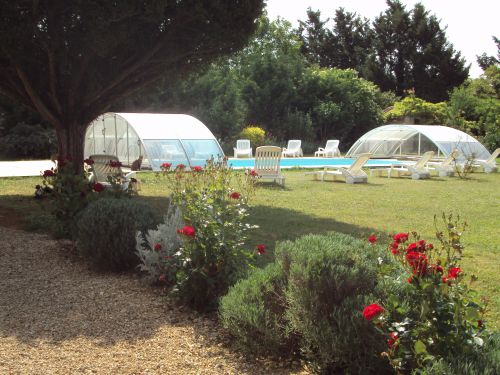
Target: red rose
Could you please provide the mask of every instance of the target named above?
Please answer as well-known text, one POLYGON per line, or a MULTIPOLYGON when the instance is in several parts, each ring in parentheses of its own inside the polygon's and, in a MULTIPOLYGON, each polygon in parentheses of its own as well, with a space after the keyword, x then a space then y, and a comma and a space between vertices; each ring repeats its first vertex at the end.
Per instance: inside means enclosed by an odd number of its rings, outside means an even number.
POLYGON ((186 225, 182 229, 177 231, 177 232, 182 234, 188 237, 193 238, 195 237, 195 234, 196 232, 194 227, 186 225))
POLYGON ((438 265, 431 265, 430 268, 431 269, 433 273, 438 273, 438 272, 442 274, 443 272, 444 271, 442 266, 438 265))
POLYGON ((84 163, 88 165, 92 165, 94 164, 94 160, 91 158, 87 158, 89 159, 85 159, 84 162, 84 163))
POLYGON ((230 195, 230 198, 235 199, 239 199, 240 197, 240 193, 236 192, 232 192, 230 195))
POLYGON ((110 167, 115 168, 120 168, 122 167, 122 163, 120 161, 110 160, 108 164, 110 167))
POLYGON ((390 246, 390 249, 391 253, 395 255, 400 253, 399 248, 399 243, 397 241, 393 242, 390 246))
POLYGON ((55 172, 52 170, 45 170, 43 173, 43 177, 53 177, 55 176, 55 172))
POLYGON ((375 235, 371 235, 368 237, 368 241, 372 244, 376 243, 377 239, 375 235))
POLYGON ((362 313, 364 318, 369 321, 370 320, 381 314, 384 310, 381 306, 375 303, 365 307, 362 313))
POLYGON ((393 238, 395 242, 400 243, 406 242, 408 239, 408 233, 397 233, 393 238))
POLYGON ((434 248, 432 243, 430 243, 426 245, 426 250, 432 250, 434 248))
POLYGON ((454 279, 462 273, 462 272, 461 268, 455 267, 448 269, 448 275, 447 277, 451 279, 454 279))
POLYGON ((254 170, 252 170, 249 172, 250 176, 254 177, 258 176, 257 172, 254 170))
POLYGON ((157 251, 159 251, 163 248, 162 247, 160 243, 156 243, 154 246, 154 250, 157 251))
POLYGON ((412 283, 413 279, 413 276, 409 276, 407 280, 408 283, 412 283))
POLYGON ((163 163, 162 165, 161 163, 161 168, 168 169, 170 169, 172 164, 170 163, 163 163))
POLYGON ((166 280, 166 276, 163 274, 159 276, 159 281, 165 281, 166 280))
POLYGON ((411 251, 406 254, 406 259, 409 265, 412 267, 414 276, 415 275, 422 276, 426 274, 428 263, 427 256, 423 253, 412 251, 411 251))
POLYGON ((257 252, 257 253, 261 255, 265 253, 265 245, 261 244, 260 244, 256 246, 257 252))
POLYGON ((182 164, 178 164, 176 168, 176 169, 181 170, 185 169, 186 167, 185 165, 181 163, 182 164))
POLYGON ((94 191, 98 192, 98 193, 103 191, 105 188, 103 184, 99 183, 95 183, 93 186, 94 191))
POLYGON ((195 172, 200 172, 202 171, 202 167, 200 166, 194 166, 193 169, 195 172))
POLYGON ((387 341, 389 349, 390 348, 392 348, 398 339, 398 337, 396 333, 392 332, 390 333, 390 337, 387 341))
POLYGON ((407 246, 406 251, 407 252, 409 252, 416 251, 418 247, 418 244, 416 243, 411 243, 411 244, 407 246))

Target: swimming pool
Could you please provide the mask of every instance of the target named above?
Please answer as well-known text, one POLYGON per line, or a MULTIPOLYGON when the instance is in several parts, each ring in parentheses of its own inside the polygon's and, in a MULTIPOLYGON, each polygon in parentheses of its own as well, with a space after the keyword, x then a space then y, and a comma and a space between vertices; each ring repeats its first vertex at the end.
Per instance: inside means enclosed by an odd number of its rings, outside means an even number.
MULTIPOLYGON (((356 158, 328 158, 306 157, 301 158, 281 158, 281 168, 292 168, 296 167, 305 168, 340 167, 347 167, 351 165, 356 158)), ((233 158, 228 158, 228 164, 235 169, 248 168, 254 168, 254 158, 237 159, 233 158)), ((371 159, 364 165, 368 167, 389 167, 395 164, 404 164, 404 162, 393 159, 371 159)))

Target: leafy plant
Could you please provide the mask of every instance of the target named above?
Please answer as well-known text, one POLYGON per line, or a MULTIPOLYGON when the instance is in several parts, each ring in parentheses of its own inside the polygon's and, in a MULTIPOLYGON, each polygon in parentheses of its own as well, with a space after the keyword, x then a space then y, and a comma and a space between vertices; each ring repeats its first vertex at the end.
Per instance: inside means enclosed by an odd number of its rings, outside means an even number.
POLYGON ((253 147, 258 147, 264 145, 266 136, 266 132, 261 128, 257 126, 248 126, 241 131, 239 135, 242 139, 249 139, 252 146, 253 147))
POLYGON ((161 221, 156 210, 146 203, 135 199, 119 199, 107 197, 97 200, 88 205, 78 218, 77 225, 77 251, 86 258, 98 268, 105 270, 118 271, 126 271, 132 269, 138 265, 140 260, 135 252, 136 248, 136 236, 137 230, 144 234, 148 230, 155 228, 161 221))
MULTIPOLYGON (((466 273, 460 267, 459 262, 462 256, 463 245, 459 242, 466 225, 451 215, 443 215, 445 230, 441 231, 436 224, 436 236, 440 244, 436 246, 419 238, 418 233, 400 233, 394 236, 394 242, 388 247, 398 263, 409 275, 407 281, 411 287, 407 296, 402 299, 398 296, 389 296, 382 306, 375 304, 366 307, 363 314, 367 320, 373 320, 380 331, 386 335, 388 347, 384 354, 397 372, 422 369, 437 361, 453 357, 475 355, 482 347, 487 334, 483 316, 486 310, 486 304, 470 286, 478 278, 472 274, 466 284, 466 273), (413 243, 409 240, 413 236, 413 243)), ((384 269, 380 271, 387 276, 384 269)))
POLYGON ((185 226, 177 229, 184 241, 180 249, 180 260, 182 264, 177 275, 177 285, 179 296, 184 302, 198 310, 210 310, 216 308, 218 298, 226 293, 229 287, 242 276, 253 259, 254 253, 246 249, 247 231, 253 227, 247 223, 248 215, 248 200, 254 191, 254 177, 241 173, 234 173, 223 159, 221 162, 209 161, 205 168, 195 167, 189 173, 178 165, 174 171, 168 172, 169 168, 165 170, 172 194, 172 203, 180 209, 185 226))

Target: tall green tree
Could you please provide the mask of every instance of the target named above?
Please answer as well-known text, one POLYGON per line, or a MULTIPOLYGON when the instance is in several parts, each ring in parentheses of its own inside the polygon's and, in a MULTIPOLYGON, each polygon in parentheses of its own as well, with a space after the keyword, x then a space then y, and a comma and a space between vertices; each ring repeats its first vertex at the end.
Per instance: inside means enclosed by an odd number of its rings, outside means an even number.
POLYGON ((182 0, 178 1, 156 0, 135 1, 61 0, 20 1, 0 0, 0 90, 6 95, 33 109, 56 129, 60 154, 71 157, 79 169, 83 158, 83 139, 87 124, 110 107, 114 102, 163 76, 173 81, 224 55, 243 47, 256 27, 255 20, 261 15, 264 4, 262 0, 239 0, 231 2, 219 0, 182 0))
POLYGON ((496 45, 497 49, 497 56, 490 56, 485 53, 479 56, 477 56, 477 61, 479 66, 484 70, 486 70, 489 66, 493 65, 497 65, 500 64, 500 39, 494 36, 493 35, 493 40, 496 45))

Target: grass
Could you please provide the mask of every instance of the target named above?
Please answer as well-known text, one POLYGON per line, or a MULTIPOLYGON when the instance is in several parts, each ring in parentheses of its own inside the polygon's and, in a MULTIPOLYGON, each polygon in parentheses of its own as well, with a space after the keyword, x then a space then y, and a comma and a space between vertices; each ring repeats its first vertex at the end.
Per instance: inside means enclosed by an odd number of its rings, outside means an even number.
MULTIPOLYGON (((498 187, 500 183, 500 174, 472 174, 470 181, 457 178, 441 178, 435 177, 430 180, 413 180, 405 178, 370 177, 368 184, 347 185, 341 182, 322 182, 314 181, 299 170, 285 172, 286 188, 281 188, 273 184, 260 183, 252 203, 252 223, 261 227, 253 232, 250 245, 264 243, 268 251, 266 255, 271 258, 276 241, 292 239, 308 233, 324 233, 330 231, 338 231, 362 238, 374 233, 383 241, 388 241, 387 234, 403 231, 418 231, 422 237, 432 242, 435 238, 434 215, 440 217, 443 212, 457 214, 469 224, 463 236, 466 252, 461 266, 469 273, 474 273, 479 276, 476 288, 490 299, 490 311, 488 315, 492 327, 500 328, 500 232, 498 228, 500 221, 500 195, 498 187)), ((42 223, 47 218, 45 203, 40 204, 33 199, 34 185, 40 182, 40 178, 0 178, 0 206, 19 210, 25 215, 32 228, 46 228, 42 223)), ((142 184, 141 197, 162 210, 166 207, 167 188, 164 180, 156 178, 153 173, 140 173, 142 184)))

